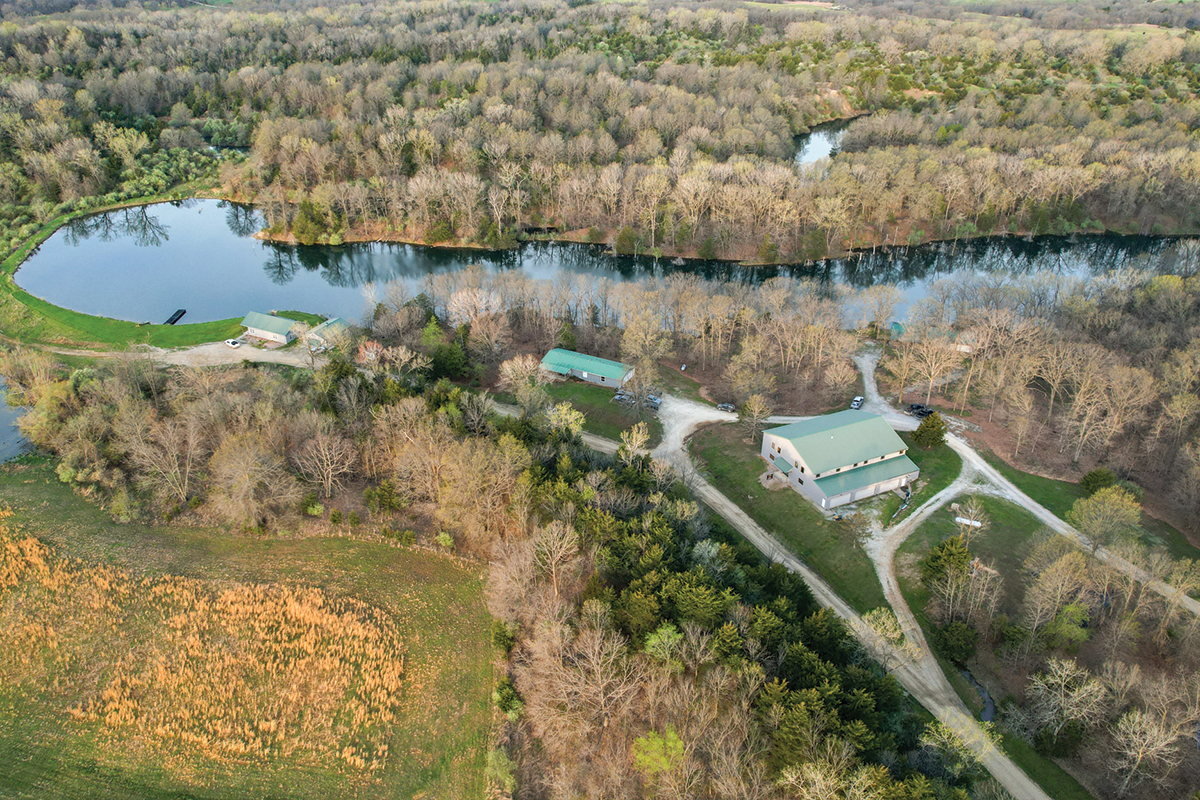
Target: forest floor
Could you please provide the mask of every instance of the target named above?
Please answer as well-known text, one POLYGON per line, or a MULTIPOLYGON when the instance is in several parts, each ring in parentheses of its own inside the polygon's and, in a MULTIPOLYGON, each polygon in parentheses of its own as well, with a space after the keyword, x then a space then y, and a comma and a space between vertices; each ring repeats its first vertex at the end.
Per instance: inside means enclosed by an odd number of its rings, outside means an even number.
MULTIPOLYGON (((153 606, 116 619, 117 629, 88 632, 89 619, 104 610, 84 614, 48 604, 48 611, 72 622, 57 647, 74 649, 85 634, 102 644, 84 664, 41 656, 59 672, 45 674, 11 659, 21 648, 0 653, 0 744, 0 794, 7 797, 80 798, 100 795, 117 798, 356 797, 409 796, 476 798, 485 794, 485 760, 491 738, 493 661, 480 567, 446 556, 343 537, 269 538, 183 524, 163 525, 115 524, 100 507, 79 497, 57 479, 50 460, 29 456, 0 467, 0 494, 14 513, 2 523, 22 537, 33 536, 76 570, 125 576, 126 583, 185 584, 224 599, 232 592, 318 593, 329 608, 356 608, 399 637, 404 672, 393 721, 378 718, 363 734, 387 744, 387 760, 375 770, 354 767, 337 757, 313 757, 328 745, 303 730, 287 738, 281 751, 262 756, 206 757, 203 747, 139 725, 137 721, 75 719, 67 710, 78 705, 87 686, 104 682, 164 648, 170 632, 157 631, 153 606)), ((325 702, 326 723, 339 717, 347 722, 359 712, 318 690, 319 683, 304 691, 313 710, 304 725, 317 721, 316 707, 325 702)), ((199 658, 207 648, 224 665, 238 663, 236 650, 221 656, 229 643, 201 635, 199 658)), ((303 670, 321 669, 322 658, 301 660, 287 680, 302 686, 303 670)), ((47 589, 28 595, 46 604, 47 589)), ((217 629, 228 631, 227 620, 216 617, 217 629)), ((259 684, 251 683, 258 694, 271 699, 259 684)), ((198 710, 190 706, 174 710, 187 715, 198 710)), ((6 607, 0 614, 20 613, 20 608, 6 607)), ((150 694, 153 680, 138 691, 150 694)))

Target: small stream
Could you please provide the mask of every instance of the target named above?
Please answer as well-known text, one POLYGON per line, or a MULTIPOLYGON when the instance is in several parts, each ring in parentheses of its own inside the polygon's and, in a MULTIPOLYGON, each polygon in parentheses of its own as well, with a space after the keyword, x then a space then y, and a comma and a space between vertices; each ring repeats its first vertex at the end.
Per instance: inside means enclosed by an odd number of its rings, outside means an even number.
POLYGON ((961 669, 960 673, 972 686, 979 694, 984 703, 984 708, 981 714, 982 721, 994 721, 996 709, 995 703, 989 692, 974 677, 967 669, 961 669))

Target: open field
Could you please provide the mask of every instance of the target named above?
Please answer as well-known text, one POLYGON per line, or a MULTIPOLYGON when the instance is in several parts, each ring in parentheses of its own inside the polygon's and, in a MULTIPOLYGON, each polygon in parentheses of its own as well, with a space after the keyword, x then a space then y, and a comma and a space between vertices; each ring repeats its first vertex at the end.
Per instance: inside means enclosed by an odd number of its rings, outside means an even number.
MULTIPOLYGON (((1029 513, 1005 501, 985 496, 981 499, 991 524, 989 529, 979 534, 969 545, 972 551, 1002 574, 1005 582, 1004 611, 1011 615, 1017 611, 1014 599, 1023 595, 1021 565, 1033 546, 1036 533, 1041 526, 1029 513)), ((930 594, 920 582, 919 563, 932 547, 958 531, 948 507, 936 512, 918 528, 900 548, 896 556, 897 577, 902 593, 928 639, 934 628, 924 612, 930 594)), ((1002 749, 1056 800, 1093 800, 1091 795, 1069 773, 1016 737, 1005 734, 1002 738, 1002 749)), ((977 712, 980 708, 980 697, 951 664, 940 657, 939 662, 956 691, 968 706, 977 712)))
MULTIPOLYGON (((1064 520, 1075 501, 1088 495, 1079 484, 1044 477, 1019 471, 992 453, 983 453, 986 460, 995 467, 1009 480, 1033 499, 1064 520)), ((1191 543, 1184 534, 1165 522, 1143 513, 1141 517, 1142 539, 1148 546, 1165 548, 1174 558, 1200 559, 1200 549, 1191 543)))
POLYGON ((746 442, 741 428, 734 424, 710 425, 696 433, 691 440, 691 451, 715 487, 740 506, 754 519, 783 544, 817 570, 839 594, 861 612, 886 604, 881 586, 870 560, 859 541, 857 528, 848 520, 839 522, 828 520, 805 498, 790 489, 767 490, 758 481, 766 467, 759 457, 757 447, 746 442))
POLYGON ((492 655, 479 570, 444 557, 347 539, 246 538, 217 529, 117 524, 56 480, 50 461, 32 458, 0 467, 0 494, 15 512, 5 523, 25 549, 7 548, 0 579, 8 603, 0 615, 24 614, 21 625, 5 625, 0 687, 0 795, 22 797, 480 797, 484 791, 483 771, 491 716, 492 655))

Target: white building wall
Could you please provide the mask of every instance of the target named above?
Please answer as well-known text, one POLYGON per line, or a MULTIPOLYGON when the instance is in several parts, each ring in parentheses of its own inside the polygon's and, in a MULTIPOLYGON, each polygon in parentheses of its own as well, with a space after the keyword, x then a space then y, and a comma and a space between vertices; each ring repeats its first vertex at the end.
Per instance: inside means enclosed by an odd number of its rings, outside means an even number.
POLYGON ((246 335, 270 341, 285 343, 289 342, 294 336, 290 333, 285 336, 272 332, 250 327, 246 327, 246 335))

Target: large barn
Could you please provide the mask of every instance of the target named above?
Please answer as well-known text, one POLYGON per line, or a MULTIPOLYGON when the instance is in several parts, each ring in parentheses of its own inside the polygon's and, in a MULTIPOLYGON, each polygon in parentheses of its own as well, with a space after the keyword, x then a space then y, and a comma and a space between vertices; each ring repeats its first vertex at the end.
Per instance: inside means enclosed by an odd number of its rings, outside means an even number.
POLYGON ((614 361, 573 351, 556 348, 549 351, 542 360, 541 365, 544 370, 564 377, 568 376, 596 384, 618 388, 622 386, 633 376, 634 370, 631 366, 614 361))
POLYGON ((909 485, 919 476, 919 467, 906 455, 907 445, 881 416, 858 410, 848 410, 764 431, 761 454, 773 475, 787 482, 790 487, 810 498, 823 509, 829 509, 909 485))

